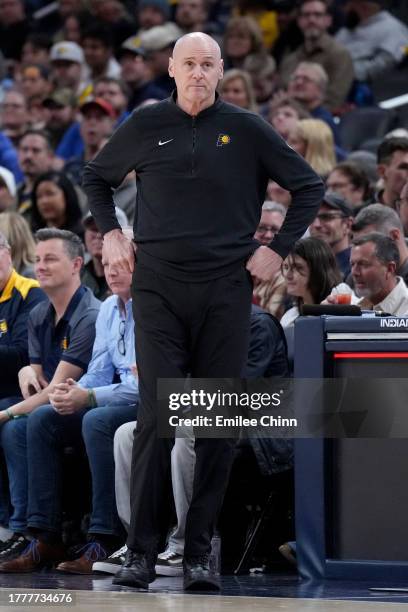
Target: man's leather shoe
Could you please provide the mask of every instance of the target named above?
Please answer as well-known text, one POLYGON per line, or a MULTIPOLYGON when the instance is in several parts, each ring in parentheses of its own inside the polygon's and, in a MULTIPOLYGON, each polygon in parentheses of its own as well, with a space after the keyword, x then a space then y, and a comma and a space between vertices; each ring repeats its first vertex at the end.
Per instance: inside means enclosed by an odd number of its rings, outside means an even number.
POLYGON ((124 563, 121 569, 116 574, 112 584, 144 589, 148 589, 148 585, 154 581, 156 577, 155 568, 155 559, 153 555, 149 555, 138 553, 128 549, 124 563))
POLYGON ((78 551, 78 554, 82 552, 84 554, 73 560, 69 561, 65 561, 59 564, 56 569, 63 572, 75 574, 81 574, 86 575, 94 573, 92 569, 94 563, 100 561, 105 560, 109 554, 101 544, 97 542, 90 542, 78 551))
POLYGON ((0 564, 0 573, 27 573, 36 571, 44 567, 49 567, 59 562, 66 557, 65 548, 60 545, 51 545, 41 541, 34 539, 20 555, 20 556, 0 564))
POLYGON ((183 562, 184 572, 184 590, 191 591, 220 591, 220 581, 218 575, 213 570, 210 565, 210 555, 202 555, 195 557, 185 557, 183 562))

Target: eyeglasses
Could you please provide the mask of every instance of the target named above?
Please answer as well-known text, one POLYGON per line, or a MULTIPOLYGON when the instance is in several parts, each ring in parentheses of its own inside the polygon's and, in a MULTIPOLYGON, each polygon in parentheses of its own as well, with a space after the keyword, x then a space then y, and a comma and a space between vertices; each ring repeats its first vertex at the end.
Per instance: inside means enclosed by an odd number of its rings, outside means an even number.
POLYGON ((296 264, 291 264, 284 262, 281 266, 281 272, 284 277, 286 277, 291 273, 296 273, 302 276, 306 276, 307 274, 307 270, 296 264))
POLYGON ((121 319, 119 326, 119 334, 118 345, 117 345, 119 353, 123 356, 126 354, 125 333, 125 321, 121 319))
POLYGON ((279 228, 275 226, 260 224, 257 229, 257 233, 261 234, 265 234, 268 232, 270 232, 274 234, 278 232, 279 230, 279 228))
POLYGON ((346 216, 342 214, 336 213, 319 213, 315 218, 324 223, 325 222, 329 222, 335 219, 344 218, 346 218, 346 216))

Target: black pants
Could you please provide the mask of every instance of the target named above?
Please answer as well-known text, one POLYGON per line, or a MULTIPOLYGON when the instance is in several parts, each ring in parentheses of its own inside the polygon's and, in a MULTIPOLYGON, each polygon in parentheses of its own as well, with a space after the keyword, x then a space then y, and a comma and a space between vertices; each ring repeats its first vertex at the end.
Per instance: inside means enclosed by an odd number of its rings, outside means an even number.
MULTIPOLYGON (((247 358, 252 288, 251 278, 245 267, 241 266, 228 276, 209 282, 187 283, 164 277, 137 263, 133 279, 133 310, 135 322, 136 352, 138 365, 140 400, 133 448, 131 486, 131 520, 128 541, 129 548, 138 552, 149 553, 157 549, 160 535, 167 525, 169 510, 166 500, 166 488, 170 482, 170 454, 174 440, 157 438, 158 404, 156 398, 157 378, 183 378, 189 373, 196 378, 240 377, 247 358)), ((196 461, 193 496, 186 522, 185 556, 194 556, 209 552, 212 535, 227 483, 233 456, 234 440, 196 439, 196 461)))

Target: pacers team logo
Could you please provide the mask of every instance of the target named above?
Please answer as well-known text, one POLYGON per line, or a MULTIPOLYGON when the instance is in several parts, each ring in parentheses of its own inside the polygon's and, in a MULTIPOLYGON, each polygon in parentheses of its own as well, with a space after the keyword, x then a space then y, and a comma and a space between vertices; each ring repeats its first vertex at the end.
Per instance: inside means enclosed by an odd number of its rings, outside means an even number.
POLYGON ((228 145, 231 141, 231 139, 229 135, 225 134, 219 134, 217 142, 217 147, 221 147, 225 145, 228 145))
POLYGON ((61 346, 62 350, 67 350, 69 345, 68 338, 66 337, 64 337, 61 342, 61 346))
POLYGON ((4 320, 0 320, 0 337, 7 333, 8 330, 7 321, 3 319, 4 320))

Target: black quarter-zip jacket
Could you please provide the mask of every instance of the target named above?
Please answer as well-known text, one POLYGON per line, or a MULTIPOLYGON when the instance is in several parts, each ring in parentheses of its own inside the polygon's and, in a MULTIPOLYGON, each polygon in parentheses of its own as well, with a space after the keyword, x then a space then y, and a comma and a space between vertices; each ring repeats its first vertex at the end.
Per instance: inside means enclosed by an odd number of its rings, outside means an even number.
POLYGON ((111 190, 119 185, 130 170, 137 172, 137 193, 134 238, 138 246, 138 261, 158 272, 177 279, 189 281, 204 281, 223 276, 250 257, 259 244, 253 239, 260 217, 268 180, 273 179, 292 193, 292 202, 281 230, 270 243, 270 247, 285 258, 295 241, 300 238, 315 216, 323 195, 322 181, 304 160, 259 116, 222 101, 217 97, 215 103, 194 117, 186 113, 177 105, 175 92, 171 98, 135 111, 116 131, 101 151, 85 168, 83 182, 96 223, 103 234, 120 227, 115 216, 111 190))

